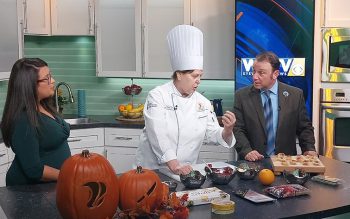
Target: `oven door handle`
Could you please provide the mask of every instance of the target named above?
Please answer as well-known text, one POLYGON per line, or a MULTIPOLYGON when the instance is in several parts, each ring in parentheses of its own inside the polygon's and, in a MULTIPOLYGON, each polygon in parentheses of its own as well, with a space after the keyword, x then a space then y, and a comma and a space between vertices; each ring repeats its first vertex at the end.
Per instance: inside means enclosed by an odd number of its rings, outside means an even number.
POLYGON ((341 110, 350 111, 350 104, 339 104, 325 103, 321 103, 321 108, 324 109, 330 109, 341 110))

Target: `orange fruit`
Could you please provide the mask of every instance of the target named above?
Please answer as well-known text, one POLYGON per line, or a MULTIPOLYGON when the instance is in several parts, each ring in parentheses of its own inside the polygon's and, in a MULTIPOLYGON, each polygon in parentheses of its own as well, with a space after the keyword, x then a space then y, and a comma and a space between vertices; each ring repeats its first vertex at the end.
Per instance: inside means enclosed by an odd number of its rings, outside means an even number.
POLYGON ((273 183, 275 179, 275 176, 273 172, 269 169, 262 169, 259 173, 258 177, 260 182, 264 185, 269 185, 273 183))
POLYGON ((121 104, 121 105, 118 106, 118 109, 120 112, 126 110, 126 106, 121 104))

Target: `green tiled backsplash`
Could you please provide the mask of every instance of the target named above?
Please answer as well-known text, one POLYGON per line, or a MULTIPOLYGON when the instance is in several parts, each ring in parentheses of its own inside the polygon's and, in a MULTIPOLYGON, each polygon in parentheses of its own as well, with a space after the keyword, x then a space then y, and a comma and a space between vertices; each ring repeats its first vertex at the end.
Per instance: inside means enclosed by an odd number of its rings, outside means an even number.
MULTIPOLYGON (((87 115, 118 115, 117 104, 126 103, 130 101, 130 97, 125 95, 121 89, 126 85, 131 84, 131 79, 125 78, 104 78, 96 77, 95 50, 95 44, 94 37, 38 36, 25 36, 24 53, 26 57, 38 57, 48 62, 50 68, 53 73, 56 83, 63 81, 67 83, 71 86, 76 103, 64 105, 64 114, 77 114, 77 89, 86 89, 86 107, 87 115)), ((221 80, 202 80, 198 90, 200 92, 204 92, 204 95, 209 99, 219 98, 223 99, 223 110, 232 110, 233 106, 234 80, 227 81, 221 80)), ((134 103, 144 103, 146 97, 149 90, 170 80, 170 74, 168 79, 134 79, 134 83, 140 85, 143 89, 140 95, 134 96, 134 103)), ((0 81, 0 117, 2 116, 7 90, 8 81, 0 81)), ((67 92, 64 86, 62 86, 63 93, 66 97, 67 92)))

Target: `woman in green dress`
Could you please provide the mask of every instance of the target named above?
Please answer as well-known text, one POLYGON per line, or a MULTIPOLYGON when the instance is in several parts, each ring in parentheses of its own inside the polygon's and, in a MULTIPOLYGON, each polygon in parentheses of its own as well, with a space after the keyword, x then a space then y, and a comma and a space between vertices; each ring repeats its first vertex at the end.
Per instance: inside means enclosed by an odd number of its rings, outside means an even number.
POLYGON ((46 62, 38 58, 22 58, 17 61, 12 68, 8 86, 7 96, 2 118, 1 127, 2 134, 5 145, 13 150, 15 157, 6 175, 6 186, 40 183, 57 180, 59 174, 59 170, 64 161, 71 155, 67 141, 70 131, 69 125, 62 119, 58 115, 53 108, 52 99, 55 89, 55 81, 52 77, 50 70, 46 62))

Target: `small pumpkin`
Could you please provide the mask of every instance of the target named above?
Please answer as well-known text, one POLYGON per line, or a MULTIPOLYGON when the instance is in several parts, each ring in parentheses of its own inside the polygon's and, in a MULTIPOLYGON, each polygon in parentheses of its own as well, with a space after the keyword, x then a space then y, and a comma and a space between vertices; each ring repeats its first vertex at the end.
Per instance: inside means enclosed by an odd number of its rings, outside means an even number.
POLYGON ((116 211, 119 201, 119 195, 118 180, 113 168, 109 162, 102 156, 95 153, 91 153, 87 150, 83 150, 81 154, 74 155, 66 160, 63 164, 61 168, 57 182, 56 191, 56 199, 57 207, 62 217, 66 219, 70 218, 73 219, 100 219, 112 218, 116 211))
POLYGON ((139 165, 136 169, 128 171, 121 176, 119 180, 120 198, 120 209, 124 211, 134 211, 139 209, 146 210, 152 212, 156 209, 161 205, 162 201, 166 200, 169 191, 166 185, 162 183, 158 175, 152 170, 144 169, 139 165))

